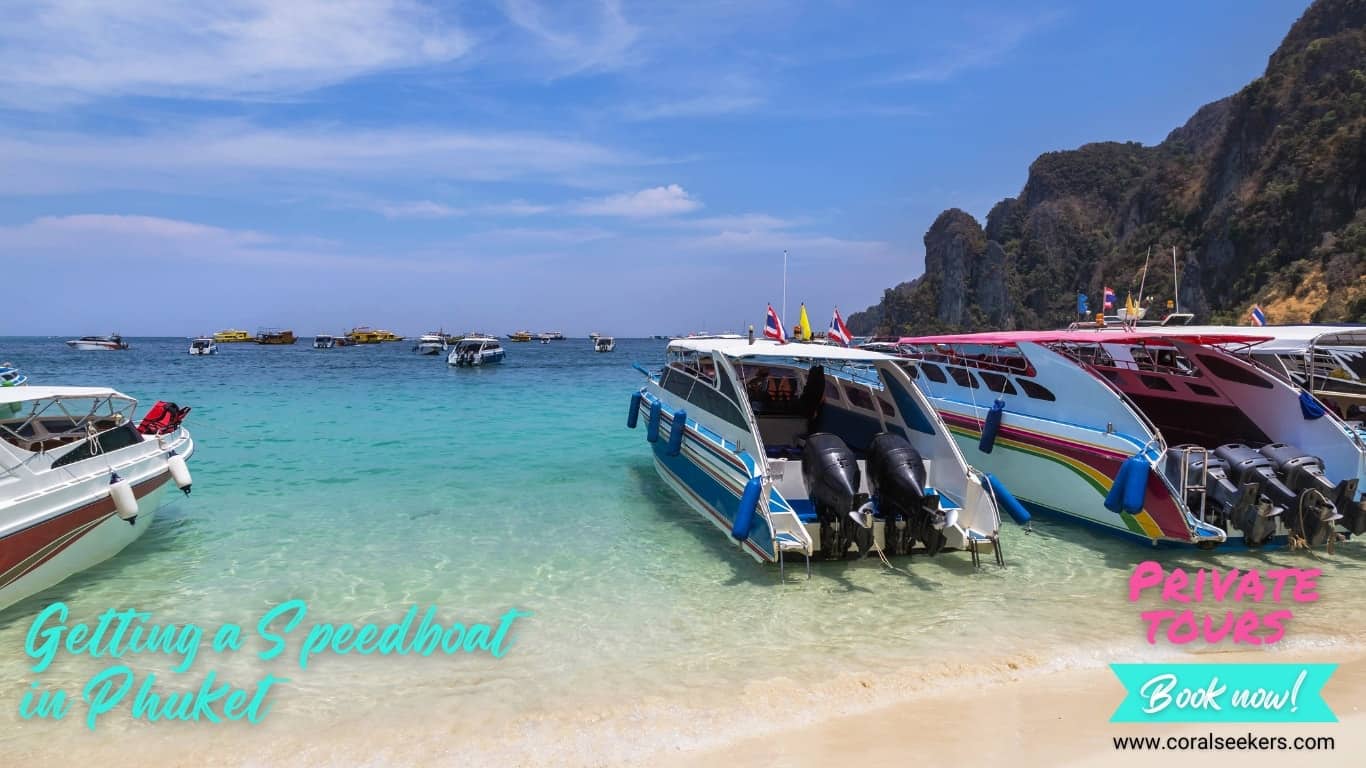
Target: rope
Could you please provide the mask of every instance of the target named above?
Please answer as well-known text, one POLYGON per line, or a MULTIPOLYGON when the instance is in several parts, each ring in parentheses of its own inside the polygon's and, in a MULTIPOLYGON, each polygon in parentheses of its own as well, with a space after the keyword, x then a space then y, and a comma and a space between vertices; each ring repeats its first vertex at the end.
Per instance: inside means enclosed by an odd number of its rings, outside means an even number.
MULTIPOLYGON (((1305 501, 1311 494, 1317 497, 1323 504, 1332 507, 1332 503, 1318 490, 1312 488, 1300 495, 1298 502, 1298 510, 1300 529, 1305 530, 1305 512, 1304 507, 1305 501)), ((1291 550, 1305 549, 1315 560, 1319 559, 1305 539, 1291 532, 1288 536, 1291 550)), ((1330 531, 1330 535, 1327 540, 1326 550, 1330 555, 1334 553, 1334 545, 1336 537, 1336 531, 1330 531)))

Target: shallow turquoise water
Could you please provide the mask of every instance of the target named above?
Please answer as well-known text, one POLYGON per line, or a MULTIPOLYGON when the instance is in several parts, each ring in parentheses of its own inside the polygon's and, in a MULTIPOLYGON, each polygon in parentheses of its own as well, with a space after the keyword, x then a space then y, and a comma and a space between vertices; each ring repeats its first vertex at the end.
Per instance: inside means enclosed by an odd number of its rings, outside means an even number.
MULTIPOLYGON (((594 354, 587 340, 510 345, 506 364, 482 370, 451 370, 441 358, 415 356, 409 342, 334 350, 225 344, 217 357, 192 358, 183 339, 135 339, 128 353, 80 353, 53 339, 0 339, 0 358, 21 366, 34 384, 109 385, 140 399, 140 412, 158 398, 194 407, 186 423, 197 441, 194 494, 163 509, 149 534, 116 558, 0 614, 0 745, 31 750, 82 729, 77 723, 20 722, 12 707, 33 677, 22 645, 32 617, 51 600, 66 600, 76 619, 92 620, 109 607, 137 607, 164 621, 251 625, 269 607, 294 597, 308 600, 312 621, 392 623, 412 604, 437 604, 446 620, 495 622, 510 607, 535 612, 516 626, 514 646, 502 660, 324 657, 304 672, 260 662, 247 653, 202 657, 179 685, 192 688, 209 668, 245 685, 272 671, 292 677, 279 691, 267 726, 281 737, 298 723, 333 725, 391 717, 397 726, 516 740, 551 720, 578 735, 613 721, 646 733, 680 712, 720 707, 727 727, 754 730, 753 722, 725 709, 741 693, 762 720, 765 707, 815 690, 838 691, 851 681, 883 698, 944 679, 1090 664, 1154 654, 1123 588, 1132 566, 1153 553, 1067 525, 1041 520, 1029 534, 1007 522, 1004 568, 973 569, 964 553, 917 559, 891 572, 874 561, 816 565, 813 579, 790 567, 786 580, 740 553, 675 497, 654 473, 642 432, 625 429, 627 400, 642 378, 629 364, 662 362, 664 341, 620 340, 613 354, 594 354)), ((1361 646, 1366 624, 1357 608, 1366 583, 1366 551, 1351 542, 1333 554, 1159 553, 1166 562, 1193 567, 1322 567, 1322 601, 1297 611, 1286 645, 1361 646)), ((106 662, 64 658, 41 676, 49 686, 74 691, 106 662)), ((105 734, 146 727, 119 717, 100 727, 105 734)), ((131 663, 138 671, 167 668, 162 659, 140 656, 131 663)), ((188 731, 156 726, 158 739, 189 739, 188 731)))

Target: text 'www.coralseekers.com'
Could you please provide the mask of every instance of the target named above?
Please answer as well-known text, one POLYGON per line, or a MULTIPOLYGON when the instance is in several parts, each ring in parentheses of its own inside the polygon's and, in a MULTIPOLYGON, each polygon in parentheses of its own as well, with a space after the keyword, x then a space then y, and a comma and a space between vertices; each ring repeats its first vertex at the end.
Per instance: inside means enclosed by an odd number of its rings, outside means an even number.
POLYGON ((1175 736, 1112 736, 1113 748, 1118 751, 1331 751, 1335 749, 1335 739, 1330 736, 1259 736, 1249 733, 1232 736, 1225 736, 1210 733, 1201 735, 1175 736))

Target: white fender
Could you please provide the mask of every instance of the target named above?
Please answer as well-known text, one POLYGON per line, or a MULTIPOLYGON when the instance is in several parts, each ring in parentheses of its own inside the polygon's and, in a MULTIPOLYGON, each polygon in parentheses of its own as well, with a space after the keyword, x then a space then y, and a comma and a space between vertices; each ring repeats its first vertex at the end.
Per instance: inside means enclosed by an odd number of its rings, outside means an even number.
POLYGON ((109 489, 109 494, 114 503, 116 512, 120 518, 127 521, 131 524, 135 521, 139 511, 138 504, 130 480, 122 479, 115 473, 111 478, 109 489))
POLYGON ((173 480, 178 488, 188 495, 191 492, 192 480, 191 474, 183 457, 173 453, 168 459, 168 468, 173 480))

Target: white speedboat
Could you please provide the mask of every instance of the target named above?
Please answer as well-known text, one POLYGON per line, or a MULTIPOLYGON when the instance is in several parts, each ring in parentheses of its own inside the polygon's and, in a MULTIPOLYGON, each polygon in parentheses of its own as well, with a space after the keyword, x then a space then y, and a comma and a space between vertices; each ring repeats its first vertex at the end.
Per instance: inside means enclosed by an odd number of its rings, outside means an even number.
POLYGON ((840 347, 725 338, 693 338, 669 343, 666 366, 649 379, 631 398, 628 427, 642 426, 658 474, 683 500, 759 562, 782 562, 785 555, 843 557, 851 551, 905 554, 915 551, 968 550, 976 563, 981 552, 992 551, 1000 563, 999 518, 992 481, 967 465, 947 428, 897 360, 877 353, 840 347))
POLYGON ((612 352, 615 348, 615 341, 613 337, 609 336, 600 336, 594 340, 594 350, 597 352, 612 352))
POLYGON ((12 364, 8 362, 0 363, 0 387, 22 386, 27 383, 28 377, 12 364))
POLYGON ((125 350, 129 349, 129 344, 123 340, 121 336, 117 334, 103 337, 89 336, 67 341, 66 344, 74 349, 82 351, 125 350))
POLYGON ((330 349, 337 346, 338 338, 334 336, 326 334, 320 334, 315 336, 313 343, 314 349, 330 349))
POLYGON ((189 350, 189 354, 194 355, 214 355, 218 353, 218 348, 212 337, 199 337, 192 340, 189 350))
POLYGON ((931 399, 971 464, 999 476, 1029 511, 1053 512, 1147 544, 1170 543, 1212 547, 1230 540, 1257 547, 1277 540, 1315 545, 1366 532, 1366 503, 1359 490, 1366 481, 1366 446, 1358 433, 1302 390, 1229 349, 1268 342, 1260 327, 1206 333, 1195 327, 1143 327, 1125 330, 1026 331, 901 338, 921 390, 931 399))
POLYGON ((446 337, 443 333, 432 332, 423 335, 419 337, 415 346, 414 351, 422 355, 436 355, 446 351, 448 347, 446 337))
POLYGON ((186 463, 196 449, 189 433, 180 423, 189 409, 158 401, 139 423, 134 422, 136 400, 105 387, 0 387, 0 431, 0 609, 51 586, 120 552, 149 528, 169 486, 188 493, 192 482, 186 463))
POLYGON ((505 350, 497 339, 485 336, 466 336, 451 349, 448 354, 448 364, 452 366, 474 367, 502 362, 505 356, 505 350))

